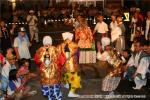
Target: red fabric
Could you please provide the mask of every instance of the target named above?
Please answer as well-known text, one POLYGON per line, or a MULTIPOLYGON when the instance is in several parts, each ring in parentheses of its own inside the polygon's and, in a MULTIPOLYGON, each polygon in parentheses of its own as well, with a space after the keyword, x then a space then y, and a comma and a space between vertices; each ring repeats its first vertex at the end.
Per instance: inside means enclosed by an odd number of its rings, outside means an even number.
POLYGON ((60 70, 61 70, 66 60, 66 57, 64 53, 61 53, 58 58, 57 63, 60 70))
POLYGON ((42 62, 40 62, 40 57, 39 59, 37 52, 34 56, 34 60, 37 65, 38 65, 42 62))
POLYGON ((4 56, 0 53, 0 63, 3 64, 4 64, 5 58, 4 60, 4 56))

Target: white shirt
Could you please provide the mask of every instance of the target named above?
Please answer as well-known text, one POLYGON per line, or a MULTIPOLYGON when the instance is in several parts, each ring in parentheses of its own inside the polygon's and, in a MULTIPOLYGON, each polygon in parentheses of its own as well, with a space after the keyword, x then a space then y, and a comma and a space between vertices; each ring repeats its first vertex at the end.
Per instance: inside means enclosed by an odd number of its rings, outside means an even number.
POLYGON ((29 50, 29 44, 30 44, 28 40, 24 37, 22 42, 17 36, 14 41, 14 47, 18 48, 18 50, 20 58, 23 58, 30 59, 31 57, 29 50))
POLYGON ((110 28, 112 32, 117 26, 117 22, 115 21, 116 22, 111 22, 110 24, 110 28))
POLYGON ((137 68, 139 64, 139 60, 141 52, 140 52, 136 54, 135 57, 132 55, 129 60, 127 64, 127 66, 135 66, 137 68))
POLYGON ((11 70, 11 66, 7 60, 6 63, 2 68, 2 76, 8 79, 10 70, 11 70))
POLYGON ((140 57, 141 53, 142 52, 140 52, 136 54, 134 58, 133 55, 132 55, 127 64, 127 66, 135 66, 137 69, 135 73, 137 74, 137 73, 141 74, 143 79, 144 79, 147 72, 149 72, 148 68, 150 63, 150 57, 145 57, 141 58, 141 60, 140 57), (140 61, 138 60, 140 59, 140 61))
POLYGON ((108 31, 108 25, 104 22, 100 22, 102 23, 98 22, 95 27, 94 30, 98 32, 99 33, 107 33, 108 31))
POLYGON ((143 57, 140 61, 140 62, 136 71, 136 73, 138 73, 142 75, 142 79, 145 79, 145 76, 147 72, 149 72, 148 68, 150 64, 150 57, 143 57))
POLYGON ((37 26, 36 20, 37 21, 39 20, 37 18, 34 14, 33 16, 29 15, 28 14, 26 21, 27 19, 27 23, 29 21, 32 16, 32 20, 27 24, 30 26, 37 26))
POLYGON ((148 38, 148 33, 150 29, 150 20, 148 18, 146 21, 146 25, 145 36, 146 41, 148 38))
POLYGON ((118 25, 116 28, 111 31, 111 41, 113 42, 119 38, 119 37, 122 33, 122 31, 120 27, 118 25))

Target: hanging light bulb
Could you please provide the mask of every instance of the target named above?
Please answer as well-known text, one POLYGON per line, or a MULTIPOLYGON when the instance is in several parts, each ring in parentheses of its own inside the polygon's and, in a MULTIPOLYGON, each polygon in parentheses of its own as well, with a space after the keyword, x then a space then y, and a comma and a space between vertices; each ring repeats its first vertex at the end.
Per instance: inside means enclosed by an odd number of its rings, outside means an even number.
POLYGON ((95 25, 96 24, 96 20, 94 16, 94 19, 93 24, 95 25))
POLYGON ((44 21, 44 25, 47 25, 47 21, 45 19, 44 21))

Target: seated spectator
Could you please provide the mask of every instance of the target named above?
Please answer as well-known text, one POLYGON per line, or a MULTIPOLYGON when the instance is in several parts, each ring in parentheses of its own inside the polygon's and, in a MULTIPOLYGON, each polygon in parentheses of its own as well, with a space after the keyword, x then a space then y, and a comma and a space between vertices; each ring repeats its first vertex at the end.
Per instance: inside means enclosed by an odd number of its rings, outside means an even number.
POLYGON ((7 51, 6 58, 6 60, 2 68, 1 77, 1 86, 2 84, 1 89, 2 90, 4 95, 6 94, 6 92, 9 80, 8 81, 9 73, 12 69, 16 69, 15 62, 16 62, 16 58, 14 50, 11 48, 10 47, 7 51))
POLYGON ((7 97, 8 99, 12 98, 10 99, 20 100, 22 97, 27 96, 31 96, 37 93, 36 91, 31 91, 30 92, 31 88, 32 87, 26 86, 26 81, 23 81, 22 78, 17 75, 17 71, 18 70, 14 69, 10 71, 9 74, 9 84, 7 90, 7 97))
POLYGON ((23 78, 23 79, 28 81, 30 79, 37 76, 35 75, 37 74, 31 73, 30 74, 29 67, 29 60, 24 58, 23 57, 20 61, 20 63, 19 67, 20 67, 17 73, 17 75, 23 78))
POLYGON ((136 41, 134 44, 134 52, 130 58, 127 64, 127 71, 125 75, 125 77, 131 81, 134 81, 136 85, 137 86, 133 88, 136 89, 140 89, 144 86, 145 86, 147 81, 146 74, 149 73, 149 69, 148 68, 150 64, 150 57, 147 53, 143 51, 142 46, 142 44, 143 46, 142 41, 136 41))

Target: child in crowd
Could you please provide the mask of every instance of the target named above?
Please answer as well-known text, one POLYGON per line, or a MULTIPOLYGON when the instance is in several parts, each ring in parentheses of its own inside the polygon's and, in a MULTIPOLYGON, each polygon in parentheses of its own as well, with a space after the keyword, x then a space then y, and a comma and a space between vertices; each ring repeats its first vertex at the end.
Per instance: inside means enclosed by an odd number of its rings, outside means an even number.
POLYGON ((24 81, 25 80, 28 81, 28 80, 37 76, 35 73, 30 73, 29 68, 29 60, 24 58, 23 57, 20 61, 20 63, 19 67, 20 67, 17 73, 17 75, 22 77, 24 81))
POLYGON ((7 90, 7 97, 8 99, 12 99, 19 100, 24 97, 29 96, 35 95, 37 92, 38 91, 30 91, 31 89, 32 88, 26 85, 26 81, 22 81, 24 80, 22 78, 18 76, 17 71, 16 69, 12 69, 9 73, 9 84, 7 90))

